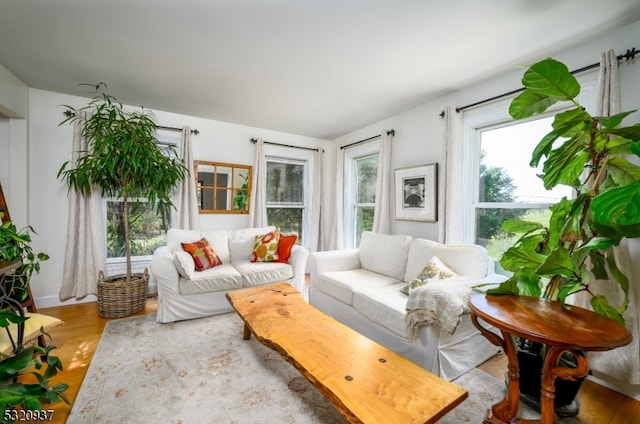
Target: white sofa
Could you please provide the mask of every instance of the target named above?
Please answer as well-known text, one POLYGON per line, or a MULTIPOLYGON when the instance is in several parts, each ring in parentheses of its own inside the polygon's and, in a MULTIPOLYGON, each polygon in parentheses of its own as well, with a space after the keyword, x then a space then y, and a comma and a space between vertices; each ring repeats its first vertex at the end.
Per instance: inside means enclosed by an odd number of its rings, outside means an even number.
MULTIPOLYGON (((420 273, 431 258, 435 256, 461 277, 436 282, 442 286, 453 280, 471 293, 471 286, 483 282, 501 282, 506 278, 492 271, 493 263, 483 247, 474 245, 445 245, 424 239, 415 239, 406 235, 388 235, 364 232, 359 249, 327 251, 311 253, 309 258, 310 274, 309 300, 312 305, 346 325, 445 379, 453 380, 498 353, 498 348, 487 341, 472 324, 468 310, 458 315, 459 322, 453 331, 450 327, 446 332, 440 325, 419 326, 413 338, 409 334, 406 321, 408 296, 399 291, 420 273)), ((439 299, 441 305, 449 306, 445 295, 445 300, 439 299)), ((456 299, 461 305, 463 300, 456 299)), ((435 284, 428 289, 439 286, 435 284)))
POLYGON ((275 227, 263 227, 232 230, 217 230, 201 231, 170 229, 167 234, 167 245, 159 248, 154 252, 150 267, 151 272, 157 283, 158 301, 156 320, 161 323, 165 323, 208 316, 234 310, 224 295, 229 291, 242 288, 284 281, 288 282, 302 293, 304 289, 306 264, 309 253, 307 249, 297 244, 293 246, 288 263, 268 262, 250 262, 255 236, 265 234, 275 227), (204 237, 222 261, 222 265, 189 275, 182 269, 176 253, 182 249, 181 243, 188 243, 197 241, 204 237))

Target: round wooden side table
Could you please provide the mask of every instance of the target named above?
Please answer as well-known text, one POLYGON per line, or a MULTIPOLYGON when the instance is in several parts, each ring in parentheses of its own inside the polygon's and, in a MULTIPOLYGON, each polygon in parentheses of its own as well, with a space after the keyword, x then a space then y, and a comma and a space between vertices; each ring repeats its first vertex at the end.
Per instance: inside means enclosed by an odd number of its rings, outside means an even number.
POLYGON ((589 369, 588 362, 583 352, 609 350, 628 344, 632 339, 631 333, 625 327, 610 319, 583 308, 573 306, 566 308, 559 302, 532 297, 513 295, 495 296, 478 294, 471 297, 468 304, 472 312, 472 321, 481 333, 492 343, 503 348, 508 359, 508 374, 509 382, 507 396, 488 410, 483 422, 489 424, 501 424, 521 421, 513 421, 518 413, 520 389, 518 360, 512 335, 544 344, 548 347, 543 366, 541 397, 541 418, 539 422, 543 424, 552 424, 555 418, 553 401, 555 397, 555 378, 574 379, 585 377, 589 369), (572 352, 577 362, 577 368, 566 368, 557 364, 564 351, 572 352), (502 338, 482 325, 480 319, 500 330, 502 338))

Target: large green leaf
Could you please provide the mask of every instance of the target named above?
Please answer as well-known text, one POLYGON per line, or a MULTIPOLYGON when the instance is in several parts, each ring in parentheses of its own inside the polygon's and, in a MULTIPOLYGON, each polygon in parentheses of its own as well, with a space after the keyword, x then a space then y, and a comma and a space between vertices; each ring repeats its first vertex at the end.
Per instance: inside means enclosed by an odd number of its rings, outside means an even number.
POLYGON ((581 108, 573 108, 555 115, 552 125, 552 131, 545 135, 534 149, 530 165, 536 168, 542 156, 547 156, 551 150, 555 141, 561 138, 571 138, 575 137, 579 134, 583 133, 590 127, 589 122, 589 115, 581 108))
POLYGON ((609 318, 617 322, 622 325, 625 325, 625 321, 623 317, 615 308, 611 306, 606 297, 602 295, 596 295, 591 298, 590 303, 594 311, 599 314, 609 318))
POLYGON ((502 227, 504 231, 511 233, 521 234, 528 233, 535 230, 542 228, 541 224, 536 222, 526 221, 521 220, 517 219, 508 219, 503 222, 502 227))
POLYGON ((511 247, 504 252, 500 260, 501 266, 506 270, 515 272, 523 268, 537 268, 543 263, 546 258, 546 256, 537 252, 540 244, 546 240, 542 234, 533 236, 521 238, 517 244, 511 247))
MULTIPOLYGON (((594 117, 599 123, 603 129, 609 129, 618 127, 626 117, 636 112, 638 110, 632 110, 630 111, 622 112, 612 116, 596 116, 594 117)), ((618 130, 622 130, 622 128, 618 130)))
POLYGON ((551 151, 544 165, 542 178, 544 183, 544 187, 549 190, 560 184, 575 186, 584 169, 585 164, 589 159, 588 143, 586 146, 582 137, 574 137, 556 149, 551 151))
POLYGON ((531 66, 525 73, 522 80, 523 85, 529 90, 549 96, 559 100, 573 100, 580 92, 580 86, 577 80, 570 72, 565 64, 550 58, 547 58, 531 66))
POLYGON ((557 102, 557 100, 542 93, 537 93, 527 90, 525 90, 512 100, 509 109, 509 114, 515 119, 523 119, 543 112, 552 105, 557 102))
POLYGON ((580 276, 580 273, 576 266, 572 260, 568 249, 561 246, 559 246, 549 254, 541 265, 537 269, 538 274, 551 276, 560 275, 571 278, 575 278, 580 276))
POLYGON ((640 179, 640 167, 621 157, 612 157, 607 163, 607 169, 613 181, 618 185, 626 185, 640 179))
POLYGON ((581 207, 587 196, 580 196, 572 201, 564 197, 557 203, 549 208, 552 212, 549 223, 549 248, 554 249, 559 245, 561 238, 565 238, 572 235, 575 237, 580 233, 580 211, 581 207))
POLYGON ((594 219, 598 222, 605 225, 618 224, 616 225, 630 226, 640 224, 640 179, 627 185, 613 188, 601 194, 593 199, 592 206, 594 214, 594 219))

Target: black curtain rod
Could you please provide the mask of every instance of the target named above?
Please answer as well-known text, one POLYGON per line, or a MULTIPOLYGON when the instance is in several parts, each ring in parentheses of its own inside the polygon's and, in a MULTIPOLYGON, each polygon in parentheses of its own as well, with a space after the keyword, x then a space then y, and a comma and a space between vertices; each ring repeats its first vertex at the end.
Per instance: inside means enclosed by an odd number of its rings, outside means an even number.
MULTIPOLYGON (((460 112, 467 109, 486 103, 516 94, 524 91, 524 87, 501 94, 471 104, 455 108, 456 112, 460 112)), ((634 46, 632 49, 627 49, 625 53, 617 56, 617 61, 625 60, 627 61, 634 60, 636 55, 640 53, 634 46)), ((599 67, 601 63, 594 63, 571 71, 571 74, 575 74, 583 72, 599 67)), ((444 117, 444 111, 440 112, 440 117, 444 117)))
MULTIPOLYGON (((323 149, 307 147, 302 146, 298 146, 286 144, 267 141, 263 141, 264 144, 276 145, 279 146, 291 148, 292 148, 315 151, 324 151, 323 149)), ((255 144, 258 140, 255 138, 251 138, 250 141, 255 144)))
MULTIPOLYGON (((379 134, 365 139, 354 142, 340 147, 340 149, 343 149, 351 147, 358 144, 373 140, 382 136, 382 134, 379 134)), ((387 135, 395 136, 393 135, 395 135, 395 131, 396 130, 392 129, 387 131, 387 135)))
MULTIPOLYGON (((156 125, 158 129, 160 129, 172 131, 182 132, 182 128, 164 126, 156 125)), ((62 113, 68 117, 70 117, 74 115, 74 114, 71 110, 67 110, 62 113)), ((191 129, 190 132, 195 135, 199 135, 199 130, 195 129, 191 129)))

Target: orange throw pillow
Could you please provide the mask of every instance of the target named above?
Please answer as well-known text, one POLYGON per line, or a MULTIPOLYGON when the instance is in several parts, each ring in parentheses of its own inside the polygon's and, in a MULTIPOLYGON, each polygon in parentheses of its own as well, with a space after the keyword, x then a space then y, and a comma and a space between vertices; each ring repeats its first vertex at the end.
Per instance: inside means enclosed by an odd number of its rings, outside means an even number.
POLYGON ((284 263, 288 263, 291 253, 291 251, 297 240, 297 234, 288 234, 290 235, 281 234, 278 246, 278 253, 279 259, 275 262, 284 263))
POLYGON ((201 240, 191 243, 181 243, 183 250, 189 253, 192 257, 195 263, 195 267, 197 271, 203 271, 222 264, 221 260, 206 240, 203 237, 201 240))

